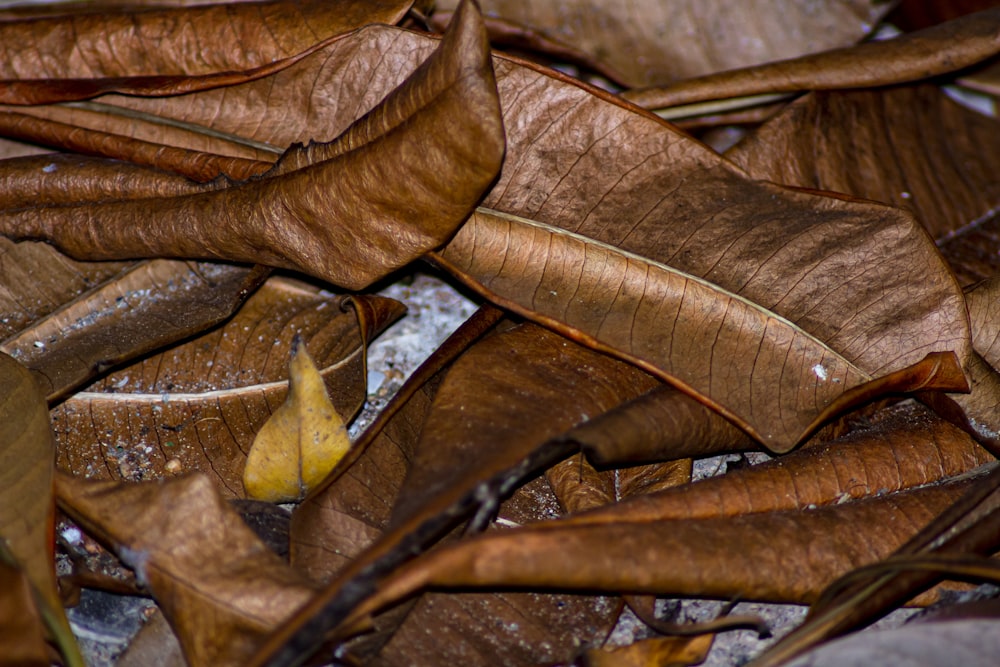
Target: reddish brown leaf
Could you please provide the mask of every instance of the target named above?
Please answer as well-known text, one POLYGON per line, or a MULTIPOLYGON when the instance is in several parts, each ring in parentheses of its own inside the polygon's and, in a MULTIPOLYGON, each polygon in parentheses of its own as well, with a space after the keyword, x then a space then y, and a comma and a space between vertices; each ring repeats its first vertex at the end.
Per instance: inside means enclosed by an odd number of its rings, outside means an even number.
POLYGON ((617 521, 655 521, 673 519, 692 519, 807 508, 846 502, 903 490, 954 477, 993 460, 992 456, 963 431, 920 408, 912 407, 884 410, 873 425, 856 429, 835 440, 802 448, 777 459, 677 488, 632 498, 624 502, 563 520, 567 523, 613 523, 617 521))
MULTIPOLYGON (((832 2, 817 6, 795 0, 769 3, 766 7, 720 2, 692 1, 665 3, 648 0, 624 3, 575 0, 556 4, 514 0, 483 0, 484 12, 537 30, 550 39, 572 45, 606 64, 629 86, 659 84, 743 65, 793 57, 803 53, 853 44, 869 32, 889 7, 864 0, 832 2)), ((448 10, 458 4, 455 0, 437 2, 438 8, 448 10)))
POLYGON ((925 85, 865 91, 814 93, 801 98, 725 154, 755 177, 790 185, 841 192, 910 209, 935 240, 948 237, 995 208, 1000 201, 1000 187, 993 176, 1000 167, 1000 150, 994 151, 1000 127, 996 121, 959 106, 936 87, 925 85))
POLYGON ((396 23, 412 5, 412 0, 379 0, 373 3, 356 0, 290 2, 279 0, 268 2, 244 2, 179 9, 133 10, 110 9, 100 13, 79 13, 48 18, 0 23, 0 44, 9 45, 0 61, 0 101, 7 104, 37 104, 84 99, 109 92, 143 95, 173 95, 261 78, 288 66, 328 39, 370 23, 396 23))
POLYGON ((621 522, 597 526, 562 525, 559 521, 474 538, 434 550, 397 570, 380 584, 378 593, 356 609, 351 618, 358 618, 426 586, 447 587, 523 587, 641 592, 654 594, 808 602, 839 574, 889 554, 961 495, 969 481, 899 493, 805 512, 776 512, 721 519, 655 522, 621 522))
POLYGON ((624 97, 645 108, 658 109, 704 101, 770 93, 881 86, 909 82, 956 71, 971 66, 996 54, 1000 43, 997 38, 1000 31, 1000 10, 991 9, 889 40, 874 41, 856 46, 686 80, 670 86, 627 92, 624 97))
POLYGON ((44 237, 71 254, 96 259, 144 256, 208 257, 294 268, 346 287, 358 289, 443 242, 467 214, 496 173, 503 153, 503 137, 487 46, 478 14, 472 8, 459 14, 437 57, 430 59, 405 88, 389 98, 383 111, 365 118, 331 147, 294 148, 269 177, 193 196, 41 209, 5 215, 4 230, 21 238, 44 237), (465 119, 465 124, 440 131, 442 117, 465 119), (147 223, 149 208, 158 211, 156 226, 147 223))

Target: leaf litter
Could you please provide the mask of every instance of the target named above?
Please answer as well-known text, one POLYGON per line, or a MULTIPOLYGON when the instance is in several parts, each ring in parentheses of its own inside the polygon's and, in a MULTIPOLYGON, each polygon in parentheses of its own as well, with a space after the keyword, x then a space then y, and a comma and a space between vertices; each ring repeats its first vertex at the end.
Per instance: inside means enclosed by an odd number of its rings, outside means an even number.
MULTIPOLYGON (((971 470, 997 451, 995 407, 1000 401, 989 285, 960 287, 993 274, 991 169, 978 159, 995 123, 955 109, 933 86, 884 87, 971 65, 989 54, 993 14, 972 15, 886 44, 850 46, 879 19, 861 2, 837 51, 815 54, 790 41, 789 61, 693 80, 704 99, 817 88, 798 101, 759 109, 774 116, 723 157, 628 103, 528 62, 490 53, 473 2, 459 5, 443 43, 386 25, 295 43, 260 69, 254 61, 188 78, 166 71, 88 72, 73 82, 16 73, 3 89, 11 94, 80 96, 113 89, 132 92, 68 106, 31 105, 8 111, 12 138, 144 165, 133 167, 92 158, 24 158, 11 162, 1 223, 11 237, 50 239, 82 258, 125 261, 76 264, 41 243, 7 243, 4 267, 12 314, 5 347, 34 373, 62 423, 57 462, 64 469, 93 476, 80 452, 98 443, 109 482, 61 478, 61 504, 122 558, 158 599, 192 664, 293 664, 334 637, 337 656, 383 664, 462 660, 525 664, 565 661, 606 641, 624 593, 637 611, 654 603, 635 594, 735 596, 828 604, 822 588, 838 574, 891 552, 935 543, 934 513, 966 506, 984 486, 971 470), (227 575, 196 577, 181 551, 204 555, 217 547, 159 502, 195 483, 194 506, 227 508, 221 497, 244 495, 239 478, 250 440, 281 401, 261 388, 280 382, 298 320, 277 302, 260 309, 258 296, 289 287, 269 266, 321 279, 299 295, 358 333, 343 353, 313 339, 333 359, 326 386, 353 415, 369 391, 383 408, 344 459, 293 513, 290 532, 292 566, 280 565, 242 528, 234 528, 249 551, 208 557, 224 571, 260 570, 257 589, 227 575), (507 310, 484 307, 388 400, 403 371, 364 368, 367 341, 399 314, 391 303, 359 294, 346 301, 324 289, 360 289, 423 256, 471 291, 507 310), (686 487, 692 456, 761 449, 785 457, 686 487), (229 275, 218 299, 185 313, 185 297, 201 304, 211 278, 185 293, 161 288, 182 276, 229 275), (144 395, 160 400, 160 410, 99 422, 94 401, 108 400, 134 410, 144 395), (196 439, 200 459, 164 458, 159 468, 135 453, 179 447, 185 430, 196 439), (228 325, 250 331, 269 317, 281 333, 268 353, 228 325), (222 399, 249 369, 261 410, 222 399), (866 119, 854 132, 801 138, 846 116, 866 119), (885 120, 917 105, 939 120, 911 126, 885 120), (532 586, 533 592, 423 591, 426 585, 474 587, 532 586), (872 74, 865 57, 890 52, 903 68, 872 74), (910 138, 942 119, 953 128, 940 143, 910 138), (762 532, 782 537, 783 564, 757 536, 762 532), (216 405, 217 415, 189 405, 193 387, 216 405), (23 279, 49 264, 61 269, 46 283, 23 279), (911 55, 913 44, 930 45, 932 68, 911 55), (840 92, 863 71, 868 92, 840 92), (111 512, 117 492, 143 499, 111 512), (374 614, 403 594, 420 594, 404 605, 374 614), (150 521, 151 545, 129 530, 150 521), (166 530, 177 552, 156 541, 154 530, 166 530), (900 166, 894 173, 878 169, 886 153, 900 166), (890 405, 906 394, 928 407, 890 405), (426 643, 428 628, 438 628, 448 640, 426 643), (81 428, 65 418, 76 400, 81 428), (165 419, 167 405, 190 414, 165 419), (278 615, 254 617, 259 603, 278 615), (652 563, 679 563, 666 575, 652 563)), ((567 49, 545 21, 498 2, 488 23, 494 36, 518 34, 544 64, 561 54, 617 78, 604 46, 567 49)), ((636 642, 634 653, 591 653, 595 663, 666 655, 670 641, 636 642)), ((753 27, 716 24, 715 48, 733 54, 753 27)), ((629 19, 598 37, 630 43, 649 25, 629 19)), ((225 9, 151 11, 143 20, 164 16, 228 16, 225 9)), ((618 83, 687 85, 634 73, 619 75, 618 83)), ((400 21, 409 3, 385 3, 377 20, 400 21)), ((876 595, 865 602, 877 615, 901 603, 876 595)), ((295 18, 272 29, 302 35, 295 18)), ((242 9, 285 12, 278 1, 242 9)), ((243 525, 224 509, 217 526, 243 525)), ((423 3, 405 22, 420 26, 423 3)), ((979 536, 959 543, 989 549, 979 536)), ((650 90, 624 92, 635 103, 650 90)))

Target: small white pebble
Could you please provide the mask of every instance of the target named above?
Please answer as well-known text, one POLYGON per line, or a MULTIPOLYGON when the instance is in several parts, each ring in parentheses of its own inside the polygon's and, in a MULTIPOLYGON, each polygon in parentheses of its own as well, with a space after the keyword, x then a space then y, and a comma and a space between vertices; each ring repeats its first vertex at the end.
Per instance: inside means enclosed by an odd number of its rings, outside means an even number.
POLYGON ((80 529, 74 526, 70 526, 63 529, 60 533, 61 537, 68 543, 72 545, 79 545, 82 541, 82 533, 80 529))

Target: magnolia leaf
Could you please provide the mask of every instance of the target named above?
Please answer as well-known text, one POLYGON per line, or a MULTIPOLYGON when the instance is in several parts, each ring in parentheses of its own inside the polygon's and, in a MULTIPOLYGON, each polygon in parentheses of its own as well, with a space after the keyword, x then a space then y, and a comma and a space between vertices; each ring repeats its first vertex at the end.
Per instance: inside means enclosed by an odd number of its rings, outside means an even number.
MULTIPOLYGON (((1000 189, 993 176, 1000 167, 999 122, 958 105, 938 88, 927 84, 874 90, 819 92, 807 95, 790 105, 725 154, 755 177, 794 186, 839 192, 909 208, 934 239, 947 239, 994 209, 1000 201, 1000 189), (941 128, 941 132, 927 133, 927 126, 941 128), (886 169, 886 160, 892 160, 894 168, 886 169)), ((965 283, 974 277, 959 273, 965 283)))
POLYGON ((998 52, 997 34, 1000 29, 1000 11, 994 8, 889 40, 873 41, 854 46, 692 78, 672 85, 626 92, 623 97, 645 108, 660 109, 710 100, 807 90, 872 87, 910 82, 963 69, 986 59, 998 52))
POLYGON ((135 200, 11 211, 1 217, 0 229, 19 238, 45 238, 69 254, 94 259, 153 257, 215 258, 296 269, 344 287, 359 289, 443 243, 464 219, 498 171, 505 147, 495 84, 481 19, 471 3, 457 15, 436 56, 428 60, 397 93, 388 97, 381 112, 364 117, 331 146, 293 147, 270 175, 238 184, 218 183, 204 193, 152 200, 135 200), (441 118, 453 119, 446 131, 442 131, 441 118))
MULTIPOLYGON (((863 38, 887 11, 889 7, 867 0, 846 0, 825 3, 820 7, 796 0, 769 3, 766 7, 700 0, 685 0, 666 3, 650 0, 631 1, 573 0, 556 3, 534 3, 529 0, 482 0, 484 12, 536 30, 548 39, 572 45, 607 65, 628 86, 653 85, 744 65, 794 57, 803 53, 853 44, 863 38)), ((439 10, 455 8, 455 0, 437 2, 439 10)))
POLYGON ((68 664, 75 667, 83 664, 65 616, 56 581, 52 534, 54 530, 54 509, 53 482, 54 446, 45 399, 30 372, 6 354, 0 354, 0 545, 5 556, 9 554, 35 593, 38 612, 52 631, 68 664))
POLYGON ((328 397, 324 380, 301 340, 293 342, 289 371, 289 390, 285 401, 268 419, 254 438, 243 473, 243 486, 249 498, 277 503, 298 501, 321 481, 348 451, 350 443, 345 424, 328 397))
POLYGON ((816 599, 823 588, 844 572, 887 556, 961 496, 970 487, 970 480, 820 508, 807 512, 772 512, 725 519, 643 521, 577 526, 556 521, 479 536, 441 547, 403 565, 379 583, 378 592, 353 610, 342 627, 354 628, 358 619, 426 587, 526 587, 538 589, 625 591, 663 595, 754 599, 765 601, 807 603, 816 599))
POLYGON ((367 342, 403 314, 403 305, 389 299, 361 296, 350 299, 329 296, 317 288, 292 281, 273 278, 263 285, 226 325, 122 369, 68 398, 53 410, 52 420, 59 446, 58 463, 61 469, 90 477, 133 480, 172 476, 198 469, 208 474, 226 496, 244 497, 242 481, 246 455, 256 433, 284 400, 287 389, 287 360, 294 337, 299 336, 322 367, 322 374, 339 414, 354 415, 365 399, 365 353, 367 342))
POLYGON ((243 2, 190 8, 137 11, 120 9, 42 19, 0 23, 0 43, 33 46, 6 52, 0 66, 0 101, 9 104, 37 104, 84 99, 112 91, 141 95, 173 95, 260 78, 287 67, 332 38, 372 22, 397 22, 412 4, 412 0, 380 0, 374 3, 357 0, 288 2, 279 0, 260 3, 243 2))
POLYGON ((245 664, 267 632, 307 601, 313 592, 308 582, 269 550, 224 500, 207 477, 198 473, 160 482, 136 483, 87 481, 60 474, 56 488, 60 507, 86 530, 112 548, 126 564, 133 568, 139 581, 147 586, 170 622, 192 667, 245 664))

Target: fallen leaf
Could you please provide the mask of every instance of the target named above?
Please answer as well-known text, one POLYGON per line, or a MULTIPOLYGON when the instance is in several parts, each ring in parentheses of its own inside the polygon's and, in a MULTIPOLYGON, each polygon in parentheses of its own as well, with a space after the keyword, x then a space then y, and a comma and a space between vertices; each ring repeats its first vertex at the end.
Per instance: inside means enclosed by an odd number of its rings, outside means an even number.
POLYGON ((329 473, 351 446, 345 424, 328 397, 324 379, 300 339, 293 343, 289 365, 289 389, 285 401, 268 419, 257 433, 249 451, 243 473, 243 486, 249 498, 278 503, 299 501, 329 473))
POLYGON ((246 70, 296 55, 329 36, 347 32, 368 23, 395 23, 406 13, 413 0, 304 0, 297 2, 274 0, 267 2, 237 2, 177 8, 104 8, 99 12, 0 23, 0 43, 10 45, 0 59, 0 79, 72 79, 171 75, 184 76, 239 70, 246 70))
MULTIPOLYGON (((885 393, 929 389, 968 391, 956 358, 940 357, 887 374, 886 359, 911 358, 917 338, 926 338, 928 347, 957 348, 968 355, 960 313, 954 310, 950 272, 942 271, 932 278, 924 271, 922 285, 938 294, 929 312, 912 299, 904 306, 910 313, 913 337, 899 338, 905 326, 899 310, 877 314, 889 302, 881 290, 869 300, 844 288, 846 264, 854 263, 866 286, 885 283, 869 282, 872 264, 858 259, 896 245, 884 259, 908 257, 898 245, 925 244, 922 230, 895 228, 895 212, 882 219, 884 232, 876 233, 872 216, 865 222, 871 237, 849 233, 860 210, 827 225, 791 219, 793 207, 788 207, 766 222, 742 220, 747 232, 717 230, 721 237, 740 237, 741 243, 727 248, 732 258, 713 256, 723 241, 700 240, 715 273, 723 262, 754 275, 739 295, 689 273, 565 229, 479 208, 435 262, 491 300, 596 348, 628 360, 697 398, 777 453, 788 451, 837 413, 885 393), (794 245, 796 254, 817 282, 821 265, 838 270, 824 279, 833 291, 820 293, 811 287, 808 294, 783 293, 779 285, 803 284, 796 275, 762 277, 770 270, 745 255, 755 243, 749 237, 763 234, 773 228, 767 239, 768 264, 794 245), (759 288, 758 299, 798 312, 803 324, 826 330, 818 336, 746 297, 759 288), (849 235, 867 244, 882 233, 885 241, 848 257, 849 235), (942 341, 943 330, 927 326, 944 316, 957 337, 942 341), (815 244, 819 254, 806 259, 803 243, 815 244), (850 331, 861 322, 880 322, 855 335, 850 331), (777 396, 769 390, 777 382, 788 390, 777 396), (838 314, 831 310, 838 298, 846 299, 838 314), (670 335, 664 335, 663 321, 671 322, 670 335), (870 385, 879 374, 886 386, 870 385), (480 252, 484 247, 504 249, 496 253, 480 252), (713 340, 711 349, 701 347, 704 340, 713 340), (572 298, 583 291, 587 299, 572 298)), ((697 231, 714 236, 707 228, 729 216, 742 202, 729 207, 725 216, 707 214, 712 222, 697 231)), ((674 250, 689 260, 699 251, 690 246, 674 250)), ((775 268, 786 272, 793 264, 783 259, 775 268)), ((727 199, 716 192, 712 202, 727 199)))
POLYGON ((935 86, 929 84, 862 91, 813 92, 793 103, 725 154, 754 177, 800 187, 837 191, 910 209, 935 240, 947 238, 994 209, 1000 201, 1000 190, 993 176, 1000 163, 994 151, 984 148, 997 144, 998 122, 958 105, 935 86), (941 129, 929 134, 928 126, 941 129))
MULTIPOLYGON (((528 2, 524 0, 483 0, 484 13, 535 29, 554 41, 572 45, 608 65, 629 86, 661 84, 702 74, 749 64, 788 58, 804 53, 852 44, 864 37, 886 12, 889 7, 864 0, 849 0, 827 3, 819 7, 795 0, 771 3, 766 8, 720 2, 673 2, 668 4, 652 1, 629 2, 593 0, 573 0, 556 4, 528 2)), ((439 10, 454 9, 456 0, 444 0, 436 4, 439 10)))
POLYGON ((287 389, 286 360, 294 337, 298 334, 321 365, 337 413, 353 416, 365 399, 365 351, 367 342, 403 313, 400 303, 376 297, 332 298, 318 289, 283 279, 272 279, 256 292, 228 324, 114 373, 55 407, 51 419, 59 446, 58 467, 82 476, 134 480, 143 476, 163 477, 197 469, 207 473, 226 496, 244 496, 242 480, 246 454, 258 430, 283 402, 287 389))
POLYGON ((856 428, 841 437, 822 443, 813 443, 776 459, 683 486, 630 498, 626 501, 563 519, 563 523, 613 523, 617 521, 692 519, 809 508, 844 503, 918 487, 961 475, 993 460, 993 456, 963 431, 920 407, 904 405, 878 413, 875 423, 856 428))
POLYGON ((244 665, 263 637, 314 593, 311 585, 265 546, 228 505, 205 475, 194 474, 171 480, 143 484, 87 481, 60 474, 56 487, 60 507, 90 533, 109 545, 136 573, 139 582, 148 587, 176 633, 190 665, 244 665))
POLYGON ((65 616, 56 581, 54 551, 53 440, 44 397, 27 369, 5 354, 0 354, 0 491, 0 542, 37 596, 38 613, 44 617, 51 628, 68 665, 78 666, 83 664, 65 616))
POLYGON ((347 288, 359 289, 444 242, 469 212, 499 169, 504 143, 492 69, 478 12, 459 12, 437 55, 411 77, 411 83, 387 99, 383 112, 367 115, 331 146, 293 147, 270 176, 189 196, 43 208, 5 214, 0 228, 19 238, 44 238, 71 255, 99 259, 167 256, 242 261, 296 269, 347 288), (442 117, 462 119, 465 124, 439 131, 442 117), (148 224, 149 209, 157 211, 156 224, 148 224))
POLYGON ((689 79, 672 85, 626 92, 623 97, 640 106, 652 109, 663 109, 705 101, 775 93, 882 86, 910 82, 956 71, 978 63, 996 54, 998 47, 996 36, 1000 26, 1000 10, 990 9, 888 40, 873 41, 858 45, 689 79))
POLYGON ((969 480, 811 510, 807 512, 777 512, 719 519, 633 523, 622 521, 606 525, 564 525, 557 521, 476 537, 436 549, 400 567, 380 582, 378 592, 355 609, 343 626, 351 628, 356 619, 426 587, 524 587, 539 589, 626 591, 661 595, 728 598, 738 595, 745 599, 807 603, 815 599, 826 584, 853 568, 888 555, 955 500, 969 487, 969 480))
POLYGON ((108 8, 102 12, 86 12, 48 18, 0 23, 0 43, 32 46, 5 52, 0 74, 0 101, 7 104, 42 104, 86 99, 108 92, 154 96, 175 95, 257 79, 287 67, 318 48, 327 40, 371 22, 396 22, 412 6, 412 0, 380 0, 376 2, 306 0, 302 2, 275 1, 259 3, 227 3, 179 9, 139 10, 108 8))

